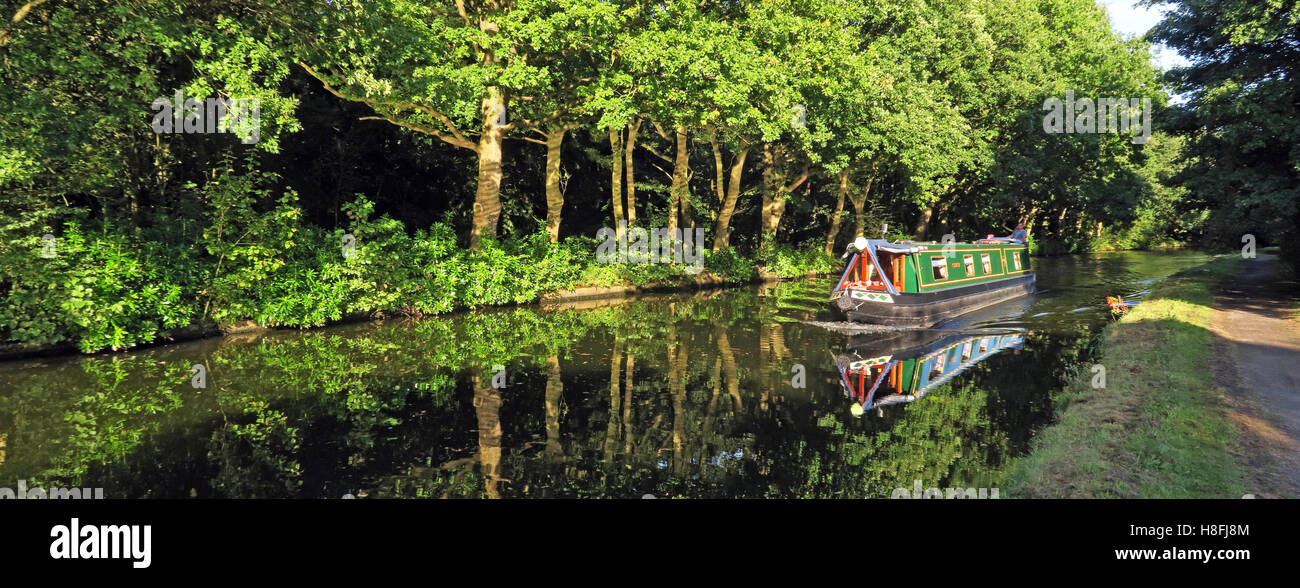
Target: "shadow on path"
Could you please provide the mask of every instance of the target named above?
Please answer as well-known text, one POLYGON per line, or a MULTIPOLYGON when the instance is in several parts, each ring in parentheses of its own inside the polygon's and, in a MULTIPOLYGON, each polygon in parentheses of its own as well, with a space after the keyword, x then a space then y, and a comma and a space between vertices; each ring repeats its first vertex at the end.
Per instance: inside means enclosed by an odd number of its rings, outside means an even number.
POLYGON ((1300 497, 1300 322, 1295 319, 1296 299, 1294 283, 1285 281, 1285 270, 1274 255, 1263 255, 1244 263, 1242 269, 1221 284, 1216 292, 1213 322, 1216 339, 1216 353, 1226 361, 1216 362, 1215 376, 1218 383, 1232 392, 1229 397, 1229 417, 1243 433, 1245 444, 1244 464, 1248 473, 1248 484, 1261 497, 1300 497))

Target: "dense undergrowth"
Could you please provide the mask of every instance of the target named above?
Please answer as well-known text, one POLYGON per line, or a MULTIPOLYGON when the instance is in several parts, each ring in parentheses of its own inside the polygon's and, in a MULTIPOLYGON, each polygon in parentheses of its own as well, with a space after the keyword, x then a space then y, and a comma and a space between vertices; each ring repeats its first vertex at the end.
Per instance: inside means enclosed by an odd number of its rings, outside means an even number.
MULTIPOLYGON (((371 202, 361 197, 343 206, 344 226, 330 230, 302 222, 296 194, 291 190, 277 194, 265 187, 275 180, 268 174, 227 174, 201 186, 188 186, 202 206, 194 219, 176 219, 164 226, 137 230, 72 217, 46 229, 53 239, 27 235, 0 241, 0 337, 10 344, 45 345, 72 344, 85 352, 126 348, 151 342, 184 326, 253 321, 266 327, 311 327, 355 316, 418 315, 442 313, 462 308, 531 302, 547 292, 585 286, 668 285, 693 281, 701 274, 685 264, 596 263, 597 240, 578 236, 552 244, 544 231, 496 240, 485 239, 478 251, 461 247, 451 226, 442 222, 409 233, 402 223, 385 215, 375 216, 371 202)), ((760 265, 781 278, 833 271, 837 262, 812 243, 804 248, 778 244, 763 248, 751 259, 730 248, 714 253, 703 251, 703 273, 739 283, 757 278, 760 265)))

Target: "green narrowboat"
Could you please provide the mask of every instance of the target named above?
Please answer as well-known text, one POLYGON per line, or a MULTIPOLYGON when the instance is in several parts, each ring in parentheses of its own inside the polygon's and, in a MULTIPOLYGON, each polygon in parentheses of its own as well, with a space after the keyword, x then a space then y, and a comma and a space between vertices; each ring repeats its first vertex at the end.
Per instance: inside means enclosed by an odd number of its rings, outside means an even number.
POLYGON ((941 321, 984 307, 1034 292, 1035 278, 1025 242, 1005 238, 989 238, 970 243, 914 243, 909 241, 895 242, 860 238, 850 245, 845 257, 852 256, 830 296, 830 307, 849 321, 908 327, 929 327, 941 321))
POLYGON ((888 405, 913 402, 977 363, 1003 350, 1023 348, 1024 333, 986 334, 977 335, 926 330, 912 330, 885 334, 857 335, 851 338, 846 350, 834 357, 844 392, 853 403, 850 410, 857 416, 868 410, 888 405))

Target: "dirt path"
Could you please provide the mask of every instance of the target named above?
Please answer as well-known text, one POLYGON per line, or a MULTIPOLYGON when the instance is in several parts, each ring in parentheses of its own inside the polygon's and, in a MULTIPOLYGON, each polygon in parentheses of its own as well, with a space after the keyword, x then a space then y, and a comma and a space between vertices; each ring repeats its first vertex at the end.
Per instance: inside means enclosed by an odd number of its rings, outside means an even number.
POLYGON ((1259 497, 1300 498, 1300 323, 1295 314, 1296 284, 1280 280, 1281 265, 1273 255, 1260 255, 1257 259, 1245 261, 1243 269, 1222 284, 1216 293, 1214 325, 1218 355, 1226 361, 1215 362, 1216 381, 1229 392, 1227 400, 1229 417, 1244 435, 1244 449, 1239 458, 1248 471, 1246 486, 1259 497))

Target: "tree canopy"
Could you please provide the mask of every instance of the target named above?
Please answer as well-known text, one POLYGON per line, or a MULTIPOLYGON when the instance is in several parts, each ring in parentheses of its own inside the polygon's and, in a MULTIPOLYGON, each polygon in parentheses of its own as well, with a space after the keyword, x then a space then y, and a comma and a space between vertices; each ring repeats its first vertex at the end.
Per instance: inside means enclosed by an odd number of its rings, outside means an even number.
MULTIPOLYGON (((500 292, 473 301, 454 272, 505 265, 504 254, 526 266, 555 268, 544 287, 664 280, 649 270, 597 267, 590 238, 601 228, 699 228, 707 234, 710 273, 735 279, 800 258, 819 268, 844 241, 888 225, 891 238, 981 237, 1027 223, 1037 253, 1143 246, 1249 230, 1280 240, 1295 223, 1294 14, 1289 3, 1185 2, 1152 35, 1194 58, 1172 81, 1190 100, 1164 114, 1147 144, 1121 132, 1045 133, 1044 102, 1068 96, 1166 104, 1166 87, 1145 40, 1120 37, 1093 0, 790 0, 702 1, 492 0, 470 1, 240 0, 184 9, 160 0, 33 0, 0 18, 0 288, 8 299, 2 327, 11 341, 78 340, 67 307, 103 307, 120 329, 154 332, 208 319, 306 325, 356 313, 431 312, 535 295, 543 285, 531 278, 499 276, 500 292), (185 119, 207 124, 213 99, 256 101, 255 133, 154 132, 152 104, 177 104, 185 119), (120 306, 112 293, 133 288, 102 268, 149 267, 158 298, 120 306), (38 254, 50 238, 86 255, 49 261, 38 254), (157 318, 167 297, 191 305, 169 320, 157 318), (370 291, 361 285, 401 267, 404 277, 370 291), (341 241, 354 238, 360 256, 341 258, 341 241)), ((136 338, 99 333, 99 339, 133 344, 136 338)))

